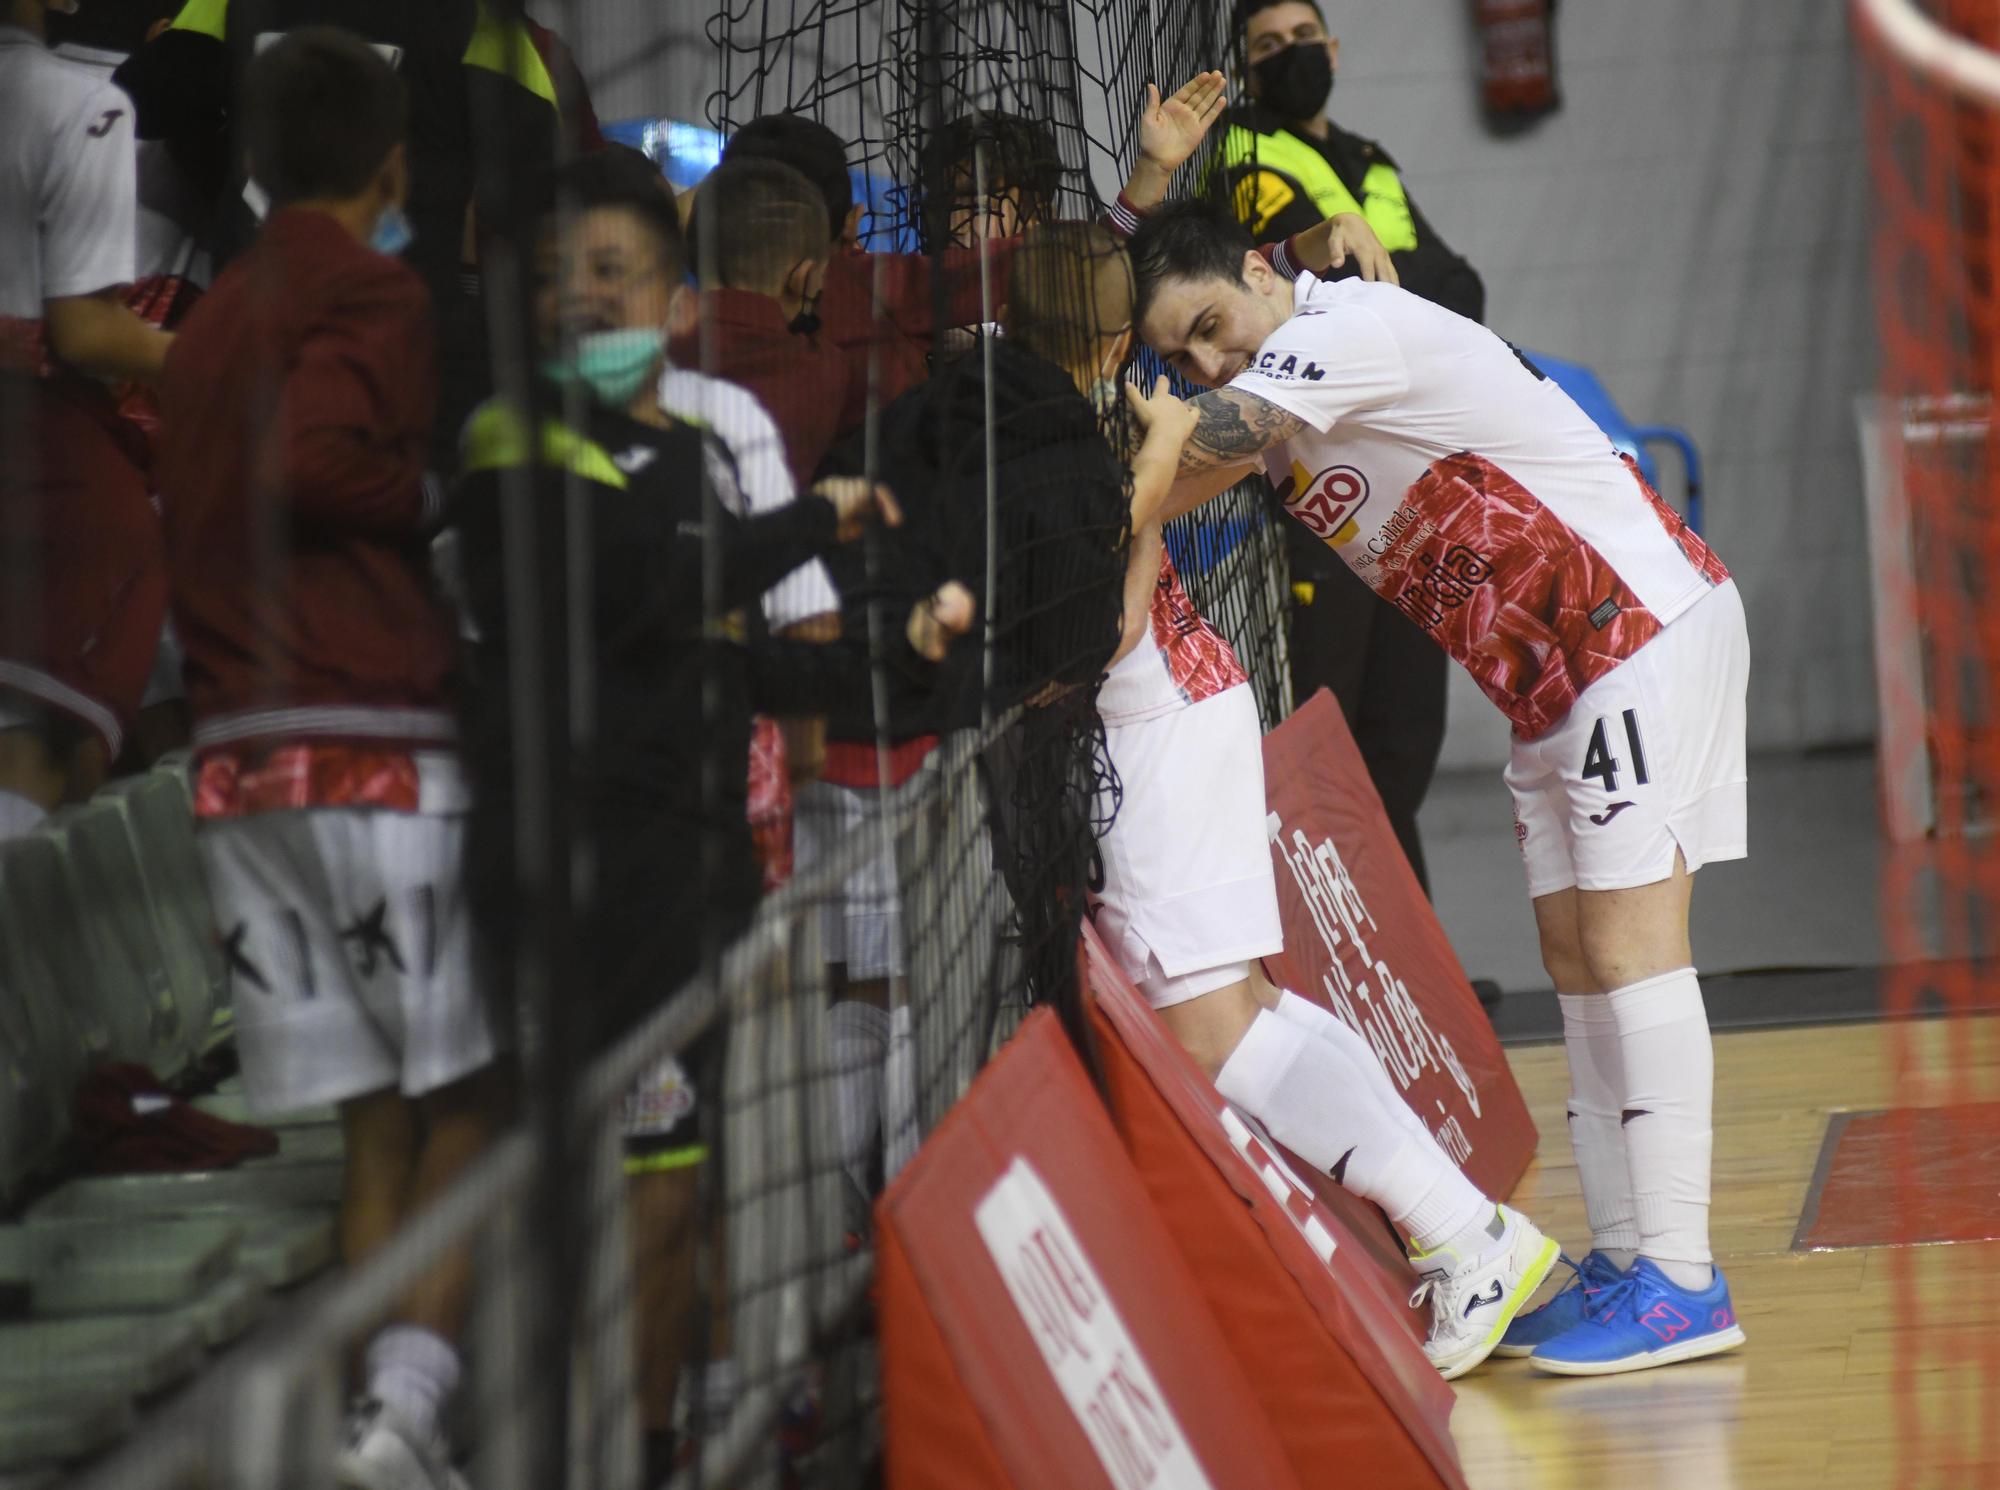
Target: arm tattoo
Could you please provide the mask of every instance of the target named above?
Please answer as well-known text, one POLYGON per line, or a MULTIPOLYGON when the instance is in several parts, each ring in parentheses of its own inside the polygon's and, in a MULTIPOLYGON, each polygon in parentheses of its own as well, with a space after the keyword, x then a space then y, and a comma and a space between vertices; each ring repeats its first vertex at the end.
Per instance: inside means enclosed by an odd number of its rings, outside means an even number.
POLYGON ((1249 463, 1262 452, 1289 439, 1303 427, 1304 420, 1256 396, 1225 387, 1207 392, 1191 401, 1198 412, 1198 423, 1180 457, 1180 473, 1249 463))

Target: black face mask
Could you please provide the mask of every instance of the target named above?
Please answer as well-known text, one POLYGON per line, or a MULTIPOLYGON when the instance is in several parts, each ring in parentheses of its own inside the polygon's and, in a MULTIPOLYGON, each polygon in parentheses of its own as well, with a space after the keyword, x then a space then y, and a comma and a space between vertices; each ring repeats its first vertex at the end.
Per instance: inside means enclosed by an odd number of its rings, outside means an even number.
POLYGON ((1325 109, 1334 81, 1332 62, 1325 41, 1300 42, 1285 48, 1255 64, 1251 70, 1258 86, 1258 101, 1287 121, 1305 120, 1319 115, 1325 109))

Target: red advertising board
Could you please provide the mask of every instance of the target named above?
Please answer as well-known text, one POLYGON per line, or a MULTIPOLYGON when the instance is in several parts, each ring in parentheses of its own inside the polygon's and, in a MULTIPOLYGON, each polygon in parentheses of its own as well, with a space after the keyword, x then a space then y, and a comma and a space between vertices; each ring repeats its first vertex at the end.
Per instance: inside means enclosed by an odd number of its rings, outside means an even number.
POLYGON ((886 1478, 891 1490, 1225 1490, 1233 1486, 1302 1487, 1241 1366, 1052 1013, 1039 1010, 985 1069, 876 1204, 878 1327, 883 1359, 886 1478))
POLYGON ((1462 1490, 1464 1482, 1448 1426, 1454 1395, 1418 1347, 1421 1331, 1406 1303, 1413 1279, 1406 1263, 1385 1264, 1371 1244, 1381 1236, 1380 1219, 1371 1215, 1363 1233, 1319 1201, 1222 1097, 1152 1013, 1086 924, 1084 980, 1089 990, 1097 1067, 1118 1128, 1156 1211, 1164 1217, 1303 1485, 1347 1483, 1462 1490))
MULTIPOLYGON (((1333 696, 1322 689, 1264 740, 1264 757, 1269 827, 1286 949, 1263 963, 1270 981, 1330 1008, 1370 1043, 1390 1079, 1468 1176, 1495 1198, 1509 1194, 1535 1152, 1537 1133, 1488 1020, 1398 843, 1333 696)), ((1314 1188, 1340 1195, 1328 1181, 1314 1188)))

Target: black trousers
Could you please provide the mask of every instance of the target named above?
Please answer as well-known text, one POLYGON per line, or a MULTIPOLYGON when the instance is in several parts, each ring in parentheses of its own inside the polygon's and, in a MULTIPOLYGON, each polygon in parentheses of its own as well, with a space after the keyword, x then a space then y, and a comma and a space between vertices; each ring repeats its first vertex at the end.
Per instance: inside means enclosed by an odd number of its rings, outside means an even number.
POLYGON ((1426 895, 1430 887, 1415 818, 1434 775, 1443 740, 1449 660, 1443 650, 1397 609, 1381 600, 1328 549, 1293 519, 1285 518, 1294 589, 1289 631, 1294 697, 1302 702, 1322 686, 1337 698, 1394 831, 1426 895))

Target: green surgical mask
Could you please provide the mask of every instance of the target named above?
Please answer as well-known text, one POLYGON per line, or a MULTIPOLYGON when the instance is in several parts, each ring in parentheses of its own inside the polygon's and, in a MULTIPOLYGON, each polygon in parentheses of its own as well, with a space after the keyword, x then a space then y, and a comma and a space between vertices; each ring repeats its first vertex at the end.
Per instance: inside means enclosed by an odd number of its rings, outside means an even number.
POLYGON ((627 406, 645 385, 663 356, 665 337, 661 328, 651 327, 587 333, 577 339, 572 352, 546 358, 541 366, 544 374, 559 384, 582 382, 601 405, 621 409, 627 406))

